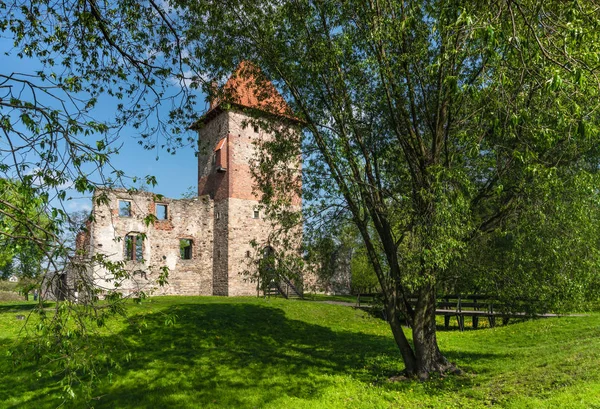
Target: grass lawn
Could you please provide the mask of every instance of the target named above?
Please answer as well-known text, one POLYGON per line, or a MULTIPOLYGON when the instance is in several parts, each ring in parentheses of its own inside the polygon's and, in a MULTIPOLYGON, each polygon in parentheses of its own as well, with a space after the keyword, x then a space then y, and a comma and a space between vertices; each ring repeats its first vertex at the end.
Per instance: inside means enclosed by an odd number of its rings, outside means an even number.
MULTIPOLYGON (((600 408, 600 314, 594 313, 584 317, 548 319, 515 323, 507 326, 460 332, 454 330, 438 332, 439 344, 448 357, 466 371, 465 376, 455 376, 422 383, 417 381, 389 382, 388 378, 402 370, 402 363, 386 323, 354 308, 309 301, 271 299, 198 297, 160 297, 130 307, 130 319, 111 323, 111 330, 90 345, 120 345, 113 358, 122 366, 99 381, 91 405, 97 408, 475 408, 492 406, 510 408, 600 408), (173 326, 164 324, 173 314, 177 318, 173 326)), ((13 368, 11 358, 3 353, 0 357, 0 408, 54 408, 62 403, 56 380, 42 369, 37 377, 34 364, 13 368)), ((0 345, 4 351, 15 342, 21 322, 15 316, 27 312, 33 303, 0 303, 0 345)), ((63 407, 86 407, 86 401, 67 401, 63 407)))

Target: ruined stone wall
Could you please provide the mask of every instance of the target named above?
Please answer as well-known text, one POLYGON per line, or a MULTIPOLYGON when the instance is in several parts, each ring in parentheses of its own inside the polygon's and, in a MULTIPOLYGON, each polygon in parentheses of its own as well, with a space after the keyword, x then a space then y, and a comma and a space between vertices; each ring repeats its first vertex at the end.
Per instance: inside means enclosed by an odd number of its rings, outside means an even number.
POLYGON ((228 269, 229 253, 229 223, 228 200, 222 200, 214 203, 214 245, 212 254, 213 262, 213 295, 227 296, 230 295, 228 288, 228 279, 229 273, 228 269))
MULTIPOLYGON (((207 196, 179 200, 164 198, 157 199, 153 193, 139 192, 130 194, 123 190, 104 191, 109 199, 108 205, 98 205, 94 199, 94 213, 95 221, 91 230, 91 247, 94 252, 103 254, 113 261, 121 261, 125 259, 125 235, 138 233, 147 235, 143 242, 143 261, 126 261, 126 269, 135 273, 133 279, 124 281, 121 288, 125 295, 140 290, 155 290, 154 294, 209 295, 213 293, 212 285, 213 223, 213 203, 207 196), (146 226, 144 219, 148 214, 154 214, 156 203, 167 205, 167 219, 146 226), (188 261, 180 257, 180 239, 192 239, 192 257, 188 261), (162 266, 167 266, 170 271, 167 286, 158 288, 155 281, 162 266), (131 216, 123 217, 119 215, 119 201, 129 201, 131 205, 131 216)), ((98 269, 94 272, 96 284, 110 288, 115 285, 110 280, 110 275, 105 269, 98 269)))
POLYGON ((231 198, 229 201, 229 219, 230 223, 229 232, 229 258, 228 262, 229 276, 228 282, 229 288, 229 295, 256 295, 256 282, 251 282, 250 277, 246 272, 252 272, 249 268, 249 262, 256 256, 255 251, 250 244, 251 240, 255 240, 259 243, 265 242, 268 236, 270 229, 270 225, 264 218, 264 214, 260 212, 258 218, 254 218, 254 210, 258 204, 258 200, 250 200, 231 198))
POLYGON ((85 223, 84 230, 78 232, 76 236, 75 243, 75 248, 77 255, 83 256, 89 252, 91 235, 91 228, 92 224, 90 220, 87 220, 85 223))

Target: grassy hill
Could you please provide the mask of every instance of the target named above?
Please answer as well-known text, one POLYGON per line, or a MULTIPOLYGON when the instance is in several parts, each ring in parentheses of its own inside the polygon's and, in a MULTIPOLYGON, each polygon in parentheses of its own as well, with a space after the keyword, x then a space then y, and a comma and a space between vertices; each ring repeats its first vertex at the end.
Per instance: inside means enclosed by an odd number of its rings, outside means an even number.
MULTIPOLYGON (((402 363, 386 323, 354 308, 314 302, 276 299, 196 297, 160 297, 129 307, 130 319, 113 321, 102 336, 90 343, 88 353, 93 355, 106 376, 99 381, 90 405, 99 408, 480 408, 489 406, 512 408, 600 408, 600 314, 577 317, 528 321, 495 328, 461 332, 440 330, 438 337, 441 348, 450 359, 466 371, 465 375, 437 379, 424 383, 416 381, 389 382, 402 368, 402 363), (103 354, 102 346, 116 346, 118 350, 109 357, 103 354), (110 366, 110 358, 121 366, 110 366)), ((0 408, 52 408, 62 404, 61 387, 56 383, 57 375, 31 362, 15 368, 10 357, 3 352, 0 356, 0 408)), ((0 345, 4 352, 13 346, 23 322, 15 317, 26 314, 31 305, 26 303, 0 303, 0 345)), ((64 407, 85 407, 85 400, 67 401, 64 407)))

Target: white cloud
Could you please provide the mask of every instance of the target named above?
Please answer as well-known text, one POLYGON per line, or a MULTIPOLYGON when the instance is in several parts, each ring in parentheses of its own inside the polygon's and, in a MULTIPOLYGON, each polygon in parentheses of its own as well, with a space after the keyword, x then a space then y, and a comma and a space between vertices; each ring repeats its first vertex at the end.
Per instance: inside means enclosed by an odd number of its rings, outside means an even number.
POLYGON ((66 209, 68 212, 85 211, 89 212, 92 210, 92 206, 91 199, 72 199, 67 202, 66 209))

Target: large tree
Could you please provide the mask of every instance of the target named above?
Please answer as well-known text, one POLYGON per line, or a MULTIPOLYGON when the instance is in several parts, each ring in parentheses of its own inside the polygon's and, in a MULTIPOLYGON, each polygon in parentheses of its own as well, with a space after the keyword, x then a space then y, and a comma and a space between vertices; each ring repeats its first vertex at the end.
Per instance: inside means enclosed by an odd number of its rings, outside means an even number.
MULTIPOLYGON (((60 219, 64 212, 51 204, 52 193, 65 199, 65 183, 84 193, 101 184, 111 185, 124 175, 108 164, 122 127, 132 124, 145 147, 182 143, 178 132, 191 123, 193 99, 184 86, 189 83, 215 92, 203 79, 225 77, 240 61, 250 59, 281 89, 306 130, 303 150, 306 158, 304 188, 310 203, 341 206, 352 215, 383 291, 391 328, 405 362, 407 374, 422 376, 453 369, 438 349, 435 333, 435 291, 461 272, 456 266, 474 253, 475 242, 496 249, 507 248, 525 278, 539 279, 528 267, 558 245, 541 246, 533 232, 543 227, 558 233, 561 227, 540 217, 568 214, 568 199, 552 212, 552 193, 567 187, 576 194, 563 193, 564 199, 595 196, 597 162, 598 26, 596 1, 574 2, 532 0, 463 2, 455 1, 263 1, 259 6, 251 0, 180 0, 169 2, 76 0, 60 2, 37 1, 0 2, 0 31, 14 41, 2 51, 23 59, 29 71, 0 73, 1 176, 37 186, 52 218, 60 219), (106 121, 95 117, 94 107, 102 100, 113 103, 117 113, 106 121), (398 317, 403 316, 411 328, 413 343, 409 343, 398 317), (181 95, 169 94, 173 79, 182 81, 181 95), (166 118, 160 115, 165 102, 173 106, 166 118), (518 251, 521 242, 529 246, 524 258, 518 251), (416 295, 416 307, 408 300, 416 295), (156 135, 166 135, 164 144, 156 135)), ((285 216, 285 194, 299 188, 286 163, 300 154, 299 139, 283 135, 262 146, 268 150, 256 172, 267 206, 285 216)), ((579 251, 578 263, 569 262, 571 280, 562 280, 566 286, 579 281, 583 267, 595 270, 594 252, 579 251)), ((544 264, 546 283, 561 270, 562 257, 544 264)), ((78 350, 70 343, 38 344, 70 346, 53 356, 74 357, 78 350)), ((73 373, 76 360, 64 359, 66 373, 73 373)), ((49 335, 61 328, 46 326, 49 335)), ((574 234, 570 243, 581 245, 574 234)))
MULTIPOLYGON (((558 279, 568 261, 570 279, 561 279, 561 295, 580 296, 582 281, 597 273, 597 252, 583 243, 574 224, 567 225, 570 243, 579 245, 577 260, 567 260, 558 240, 541 245, 533 239, 544 228, 547 235, 557 235, 570 209, 581 209, 580 205, 570 206, 567 197, 595 202, 598 162, 599 19, 597 2, 531 0, 515 1, 390 0, 348 1, 323 0, 265 1, 259 5, 249 0, 202 1, 179 1, 182 19, 187 20, 186 45, 198 74, 209 69, 217 79, 242 60, 251 60, 282 90, 305 128, 303 149, 305 158, 303 186, 308 203, 341 206, 351 213, 383 291, 389 324, 404 360, 407 374, 425 378, 432 374, 456 370, 437 347, 435 316, 437 291, 462 278, 485 289, 485 269, 471 270, 478 245, 502 252, 498 239, 518 240, 511 243, 512 266, 502 271, 523 271, 516 279, 523 288, 558 279), (412 330, 412 344, 399 323, 402 316, 412 330), (560 200, 552 197, 560 190, 560 200)), ((284 195, 300 187, 289 178, 284 163, 300 154, 300 143, 283 135, 262 145, 265 151, 256 173, 266 205, 280 211, 284 195)))

